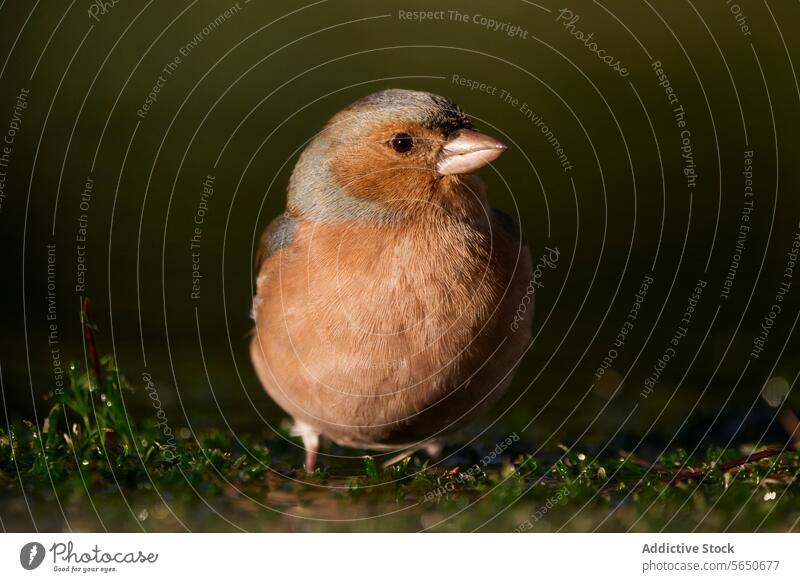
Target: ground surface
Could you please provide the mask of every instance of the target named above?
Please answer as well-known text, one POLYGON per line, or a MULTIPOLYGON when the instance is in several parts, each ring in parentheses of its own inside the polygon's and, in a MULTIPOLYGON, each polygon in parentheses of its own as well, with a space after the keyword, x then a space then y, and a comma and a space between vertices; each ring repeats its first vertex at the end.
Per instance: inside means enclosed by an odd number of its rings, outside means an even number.
POLYGON ((422 453, 384 470, 370 457, 330 448, 314 475, 304 473, 300 445, 289 434, 237 436, 223 430, 196 434, 186 428, 165 434, 159 427, 137 429, 125 413, 119 389, 128 389, 108 358, 101 363, 104 380, 99 387, 74 368, 70 384, 60 396, 53 396, 51 413, 39 423, 13 422, 0 432, 0 524, 5 531, 467 531, 783 531, 800 530, 800 455, 791 451, 753 459, 751 445, 732 450, 706 449, 700 457, 690 457, 680 448, 658 459, 641 459, 625 451, 602 452, 563 447, 536 458, 526 453, 534 448, 516 435, 447 450, 437 464, 422 453))

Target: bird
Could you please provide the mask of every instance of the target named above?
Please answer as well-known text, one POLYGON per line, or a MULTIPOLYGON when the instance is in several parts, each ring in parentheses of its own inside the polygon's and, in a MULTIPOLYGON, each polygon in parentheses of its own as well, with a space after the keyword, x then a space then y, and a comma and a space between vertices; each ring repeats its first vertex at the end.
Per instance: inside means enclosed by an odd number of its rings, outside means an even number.
POLYGON ((256 375, 269 396, 294 420, 292 434, 303 439, 306 472, 315 471, 321 436, 343 447, 381 451, 441 450, 441 441, 476 420, 503 395, 531 341, 533 310, 529 290, 532 273, 531 250, 512 217, 489 205, 484 183, 474 172, 494 161, 508 148, 503 142, 476 130, 470 117, 450 99, 429 92, 403 89, 385 89, 363 97, 333 115, 302 151, 288 181, 286 209, 264 231, 255 250, 255 289, 251 312, 255 325, 249 351, 256 375))

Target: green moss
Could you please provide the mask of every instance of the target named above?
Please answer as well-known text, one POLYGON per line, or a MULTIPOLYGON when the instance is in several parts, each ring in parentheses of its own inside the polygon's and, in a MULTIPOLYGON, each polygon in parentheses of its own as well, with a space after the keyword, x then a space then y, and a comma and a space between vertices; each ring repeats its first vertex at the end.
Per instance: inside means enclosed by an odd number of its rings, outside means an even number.
POLYGON ((431 466, 422 453, 383 469, 368 455, 359 464, 333 456, 311 476, 304 473, 297 448, 278 436, 236 435, 221 431, 194 432, 179 430, 182 437, 167 442, 162 431, 138 426, 126 412, 124 399, 137 397, 110 357, 100 361, 102 382, 73 366, 64 393, 49 395, 50 409, 40 428, 29 422, 14 423, 7 431, 0 430, 0 510, 6 529, 53 531, 62 531, 67 520, 73 529, 124 531, 154 530, 259 531, 288 530, 325 531, 473 531, 630 531, 721 531, 787 531, 800 519, 798 480, 800 458, 796 452, 787 452, 723 472, 720 465, 743 456, 743 450, 706 449, 693 456, 680 448, 666 453, 652 465, 624 451, 600 458, 566 446, 536 458, 528 454, 509 454, 488 465, 431 466), (692 479, 674 479, 682 468, 696 471, 692 479))

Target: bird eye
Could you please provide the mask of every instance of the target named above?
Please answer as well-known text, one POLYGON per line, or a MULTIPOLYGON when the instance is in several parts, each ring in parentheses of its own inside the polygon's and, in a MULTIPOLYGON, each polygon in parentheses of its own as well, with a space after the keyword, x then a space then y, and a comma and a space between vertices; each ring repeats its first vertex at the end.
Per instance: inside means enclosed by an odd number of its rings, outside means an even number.
POLYGON ((392 137, 390 141, 390 145, 396 152, 401 153, 406 153, 412 149, 413 145, 413 137, 406 133, 398 133, 392 137))

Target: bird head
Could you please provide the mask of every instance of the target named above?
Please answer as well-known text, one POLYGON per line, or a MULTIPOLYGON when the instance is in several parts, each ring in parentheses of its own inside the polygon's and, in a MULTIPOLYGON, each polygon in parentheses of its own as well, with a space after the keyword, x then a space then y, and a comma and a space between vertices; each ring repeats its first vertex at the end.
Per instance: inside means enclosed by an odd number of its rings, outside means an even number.
POLYGON ((506 148, 502 142, 474 130, 471 121, 458 106, 446 98, 425 92, 389 88, 362 98, 335 115, 304 151, 293 172, 289 193, 290 204, 321 219, 364 217, 386 218, 423 203, 441 204, 436 194, 452 193, 461 186, 469 188, 476 183, 469 175, 498 158, 506 148))

